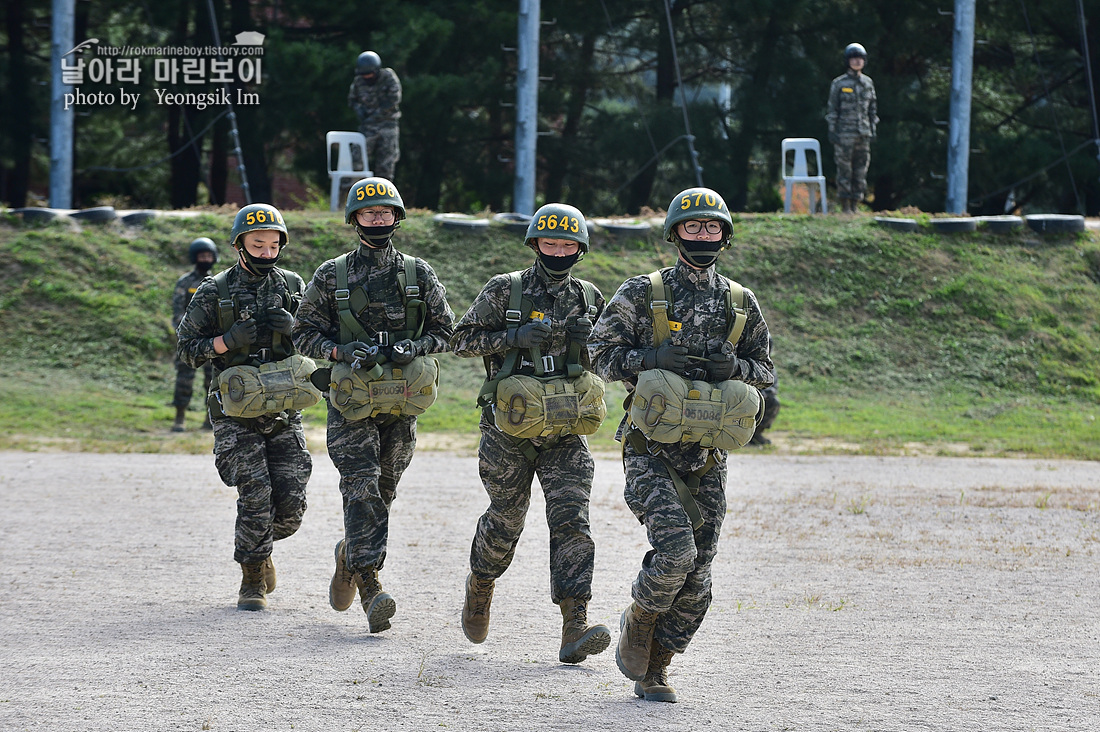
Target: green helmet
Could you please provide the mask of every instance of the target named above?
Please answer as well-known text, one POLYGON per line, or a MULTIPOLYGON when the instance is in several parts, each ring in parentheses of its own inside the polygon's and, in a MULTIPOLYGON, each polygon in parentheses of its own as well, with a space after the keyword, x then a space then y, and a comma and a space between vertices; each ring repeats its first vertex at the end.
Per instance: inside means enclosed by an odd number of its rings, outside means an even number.
POLYGON ((352 186, 348 193, 345 209, 345 222, 351 224, 354 213, 362 208, 385 205, 396 208, 395 223, 407 218, 403 202, 399 192, 393 183, 384 178, 378 177, 362 178, 352 186))
POLYGON ((210 238, 204 237, 195 238, 190 244, 188 253, 191 264, 197 264, 197 258, 199 253, 205 251, 213 253, 215 264, 219 257, 217 248, 215 244, 210 238))
POLYGON ((378 72, 381 68, 381 60, 378 54, 372 51, 363 51, 357 58, 355 70, 356 75, 365 75, 378 72))
POLYGON ((542 206, 534 213, 526 233, 525 244, 537 251, 536 238, 564 239, 577 242, 580 246, 580 251, 583 255, 589 251, 589 236, 585 217, 576 207, 562 203, 550 203, 542 206))
POLYGON ((663 230, 665 241, 674 242, 673 235, 676 225, 683 221, 695 219, 717 219, 726 225, 726 241, 732 232, 733 224, 727 205, 719 193, 709 188, 697 187, 684 190, 673 198, 668 207, 663 230))
POLYGON ((272 205, 263 203, 255 203, 241 208, 235 216, 231 233, 231 246, 237 249, 240 236, 246 232, 260 230, 272 230, 280 232, 280 247, 286 244, 288 239, 288 232, 283 218, 280 212, 272 205))

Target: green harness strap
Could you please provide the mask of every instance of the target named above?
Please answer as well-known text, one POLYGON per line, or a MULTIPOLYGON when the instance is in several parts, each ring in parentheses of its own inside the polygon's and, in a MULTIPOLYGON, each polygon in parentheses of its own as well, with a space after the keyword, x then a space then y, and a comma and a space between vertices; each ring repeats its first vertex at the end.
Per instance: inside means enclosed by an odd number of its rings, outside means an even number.
MULTIPOLYGON (((351 252, 342 255, 336 259, 336 289, 335 294, 340 325, 340 343, 345 344, 356 340, 378 343, 378 339, 368 334, 356 317, 364 312, 370 304, 368 293, 361 285, 353 291, 349 289, 347 260, 351 252)), ((398 285, 405 307, 405 329, 400 331, 380 331, 380 335, 384 333, 382 345, 390 345, 404 339, 416 340, 421 337, 427 316, 427 304, 420 297, 420 289, 416 280, 415 258, 396 252, 402 260, 402 265, 397 274, 398 285)))
POLYGON ((698 530, 704 523, 698 504, 694 497, 698 492, 702 478, 714 468, 717 464, 712 451, 703 467, 695 471, 690 472, 685 476, 681 476, 667 457, 651 455, 648 450, 646 437, 636 428, 630 425, 624 436, 624 458, 625 456, 625 445, 628 441, 635 452, 657 458, 669 473, 678 497, 692 525, 693 529, 698 530))
MULTIPOLYGON (((239 310, 236 299, 230 294, 228 284, 228 270, 224 270, 213 277, 219 294, 218 306, 218 327, 224 335, 239 317, 239 310)), ((292 340, 278 331, 272 330, 272 352, 276 360, 282 360, 295 353, 292 340)), ((245 346, 225 352, 222 356, 230 367, 250 363, 250 346, 245 346)), ((284 284, 283 300, 285 308, 293 314, 298 309, 294 294, 301 295, 300 291, 291 295, 290 281, 282 269, 276 269, 284 284)))

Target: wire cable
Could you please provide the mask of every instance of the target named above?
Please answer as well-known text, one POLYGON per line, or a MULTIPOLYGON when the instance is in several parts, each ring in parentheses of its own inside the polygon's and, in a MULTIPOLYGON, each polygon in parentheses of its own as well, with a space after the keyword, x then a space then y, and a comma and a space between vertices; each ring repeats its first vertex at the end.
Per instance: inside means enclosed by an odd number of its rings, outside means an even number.
POLYGON ((214 124, 229 113, 228 109, 215 116, 212 121, 174 152, 162 158, 152 162, 137 166, 126 168, 118 168, 103 166, 91 166, 80 170, 79 172, 103 171, 108 172, 129 172, 141 170, 156 166, 168 161, 192 147, 195 141, 202 137, 214 124))

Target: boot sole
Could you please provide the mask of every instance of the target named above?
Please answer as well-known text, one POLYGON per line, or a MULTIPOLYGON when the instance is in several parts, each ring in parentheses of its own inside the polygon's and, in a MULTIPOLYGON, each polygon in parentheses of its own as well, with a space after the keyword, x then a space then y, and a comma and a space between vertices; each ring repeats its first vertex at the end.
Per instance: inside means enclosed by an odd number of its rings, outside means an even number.
POLYGON ((590 655, 596 655, 607 649, 611 641, 610 631, 604 626, 598 625, 592 628, 576 642, 563 647, 559 653, 559 661, 563 663, 575 664, 583 661, 590 655))
POLYGON ((678 701, 675 691, 656 692, 646 693, 639 682, 635 682, 634 692, 638 697, 642 698, 646 701, 652 701, 674 703, 678 701))
POLYGON ((368 616, 369 629, 371 633, 377 633, 388 629, 392 626, 388 620, 396 614, 396 603, 394 599, 386 593, 381 593, 375 597, 368 607, 363 608, 368 616))
MULTIPOLYGON (((631 673, 624 665, 622 661, 618 644, 617 643, 615 654, 616 664, 622 674, 630 680, 639 681, 643 679, 645 675, 645 671, 639 674, 631 673)), ((624 610, 620 619, 620 643, 622 638, 623 629, 625 626, 627 610, 624 610)))
POLYGON ((485 634, 480 637, 480 638, 473 636, 467 628, 465 621, 463 620, 462 625, 462 630, 466 638, 471 642, 475 644, 481 644, 486 640, 487 636, 487 628, 485 634))
MULTIPOLYGON (((346 604, 342 606, 338 605, 334 598, 334 587, 336 583, 336 573, 335 571, 332 580, 330 581, 329 596, 330 607, 339 612, 347 611, 355 601, 355 591, 354 587, 346 604)), ((342 542, 338 542, 334 550, 334 556, 337 566, 337 572, 339 567, 340 557, 340 547, 342 542)))
POLYGON ((261 599, 255 600, 238 601, 237 606, 238 610, 253 611, 258 611, 265 610, 267 606, 266 600, 261 599))

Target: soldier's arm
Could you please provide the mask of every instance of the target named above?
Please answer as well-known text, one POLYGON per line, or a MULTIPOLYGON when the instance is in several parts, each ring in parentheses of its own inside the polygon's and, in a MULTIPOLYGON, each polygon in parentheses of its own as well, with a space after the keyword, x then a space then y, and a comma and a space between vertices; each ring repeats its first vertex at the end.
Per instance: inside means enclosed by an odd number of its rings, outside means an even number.
POLYGON ((188 290, 186 284, 178 280, 173 293, 171 304, 173 313, 172 318, 172 328, 177 329, 186 311, 188 290))
POLYGON ((875 91, 874 84, 868 78, 868 83, 870 91, 870 96, 868 108, 868 115, 872 139, 877 135, 877 126, 879 119, 877 112, 877 95, 875 91))
POLYGON ((198 368, 218 355, 214 347, 214 340, 221 335, 217 325, 217 295, 216 286, 212 279, 206 279, 199 286, 177 328, 177 357, 193 368, 198 368))
POLYGON ((510 278, 506 275, 497 275, 490 280, 466 313, 455 326, 455 330, 450 342, 451 351, 462 357, 484 356, 508 351, 505 316, 508 305, 510 290, 510 278))
POLYGON ((745 329, 735 348, 735 354, 742 363, 740 380, 760 389, 765 389, 775 381, 774 366, 770 355, 771 343, 770 333, 754 293, 745 289, 747 318, 745 329))
POLYGON ((596 373, 606 381, 619 381, 635 377, 642 369, 642 359, 651 344, 642 342, 642 320, 649 322, 649 313, 643 313, 647 277, 637 277, 626 281, 602 310, 596 323, 588 346, 596 373))
POLYGON ((297 312, 292 336, 295 347, 298 352, 315 359, 328 360, 339 336, 339 325, 337 320, 334 296, 335 280, 333 272, 323 264, 315 273, 305 292, 297 312))
POLYGON ((455 316, 446 299, 446 289, 430 265, 422 259, 416 259, 417 278, 423 288, 421 295, 427 306, 427 315, 423 335, 416 342, 418 352, 423 355, 446 352, 449 348, 450 341, 455 331, 455 316))
POLYGON ((400 81, 395 72, 391 72, 382 77, 386 84, 377 91, 380 97, 378 105, 383 116, 387 116, 395 112, 401 101, 402 97, 402 89, 400 81))
MULTIPOLYGON (((581 351, 581 362, 585 369, 590 371, 594 370, 591 346, 591 336, 589 341, 581 351)), ((596 313, 593 319, 593 323, 597 322, 600 316, 606 308, 606 302, 602 294, 598 288, 594 286, 596 297, 595 305, 596 313)))
POLYGON ((838 114, 839 92, 839 84, 834 80, 830 88, 827 106, 827 112, 825 116, 831 134, 836 133, 836 125, 838 114))

